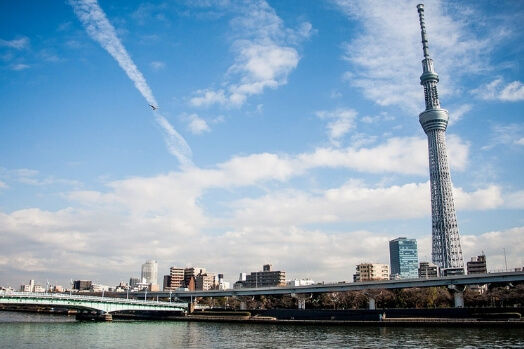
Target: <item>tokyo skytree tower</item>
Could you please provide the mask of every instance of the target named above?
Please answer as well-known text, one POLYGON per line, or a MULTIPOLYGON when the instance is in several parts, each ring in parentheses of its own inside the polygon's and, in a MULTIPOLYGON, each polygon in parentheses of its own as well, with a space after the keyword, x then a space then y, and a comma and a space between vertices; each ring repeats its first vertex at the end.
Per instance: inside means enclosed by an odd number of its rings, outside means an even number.
POLYGON ((429 51, 424 20, 424 5, 420 3, 417 7, 420 21, 424 58, 422 62, 423 68, 423 73, 420 77, 420 83, 424 86, 425 102, 426 110, 419 114, 419 121, 428 138, 429 164, 431 195, 432 219, 432 262, 443 269, 463 268, 464 264, 453 198, 451 180, 447 156, 445 137, 445 133, 448 123, 448 111, 440 107, 437 90, 438 76, 433 67, 433 62, 429 55, 429 51))

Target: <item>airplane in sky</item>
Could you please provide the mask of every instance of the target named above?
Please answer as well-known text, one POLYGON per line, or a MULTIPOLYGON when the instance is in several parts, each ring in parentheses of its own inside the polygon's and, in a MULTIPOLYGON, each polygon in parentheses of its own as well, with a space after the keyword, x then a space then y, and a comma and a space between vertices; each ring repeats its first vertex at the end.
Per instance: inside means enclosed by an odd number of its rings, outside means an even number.
POLYGON ((158 109, 160 107, 156 106, 155 106, 151 104, 148 105, 154 110, 158 109))

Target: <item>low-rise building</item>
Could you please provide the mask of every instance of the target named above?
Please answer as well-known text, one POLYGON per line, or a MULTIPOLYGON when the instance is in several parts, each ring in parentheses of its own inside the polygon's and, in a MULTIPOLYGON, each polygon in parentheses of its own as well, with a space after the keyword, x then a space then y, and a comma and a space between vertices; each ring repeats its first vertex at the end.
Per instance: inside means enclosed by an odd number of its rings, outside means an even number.
POLYGON ((164 279, 164 290, 168 291, 186 287, 185 278, 185 268, 178 267, 172 266, 170 269, 170 274, 165 276, 164 279))
POLYGON ((217 280, 215 275, 210 273, 206 273, 204 274, 198 274, 195 279, 195 289, 198 290, 208 290, 215 289, 218 284, 217 280))
POLYGON ((20 291, 23 292, 29 292, 42 293, 46 292, 46 290, 43 286, 39 285, 35 285, 35 284, 34 280, 30 280, 29 284, 22 284, 20 288, 20 291))
POLYGON ((286 284, 284 271, 272 271, 270 263, 263 266, 263 271, 252 272, 248 275, 241 273, 241 278, 245 275, 245 280, 239 280, 234 284, 234 288, 243 288, 241 287, 250 288, 266 287, 281 286, 285 286, 286 284))
POLYGON ((480 255, 482 256, 473 257, 472 256, 471 261, 467 262, 467 273, 470 274, 483 274, 487 273, 486 256, 484 255, 480 255))
POLYGON ((293 279, 295 280, 290 280, 286 282, 286 285, 289 286, 293 287, 298 286, 307 286, 314 285, 315 283, 313 280, 309 279, 303 279, 297 280, 299 279, 293 279))
POLYGON ((79 291, 88 291, 91 289, 92 281, 88 280, 75 280, 73 283, 73 289, 79 291))
POLYGON ((140 278, 134 277, 130 277, 129 284, 129 288, 132 290, 138 290, 138 286, 140 283, 140 278))
POLYGON ((193 286, 194 284, 196 288, 196 279, 197 275, 206 273, 206 269, 205 268, 195 267, 190 267, 188 268, 184 268, 184 283, 186 288, 187 286, 190 290, 194 290, 193 286))
POLYGON ((389 269, 389 265, 385 264, 369 263, 361 263, 356 266, 356 272, 353 276, 354 282, 371 281, 389 280, 389 276, 390 274, 389 269))
POLYGON ((419 263, 418 274, 419 278, 439 277, 440 273, 439 267, 436 265, 432 263, 428 262, 421 262, 419 263))
POLYGON ((219 290, 223 290, 230 289, 230 283, 224 281, 224 275, 222 274, 218 274, 218 288, 219 290))
POLYGON ((90 291, 95 292, 100 292, 109 291, 110 287, 106 285, 95 284, 91 284, 90 291))

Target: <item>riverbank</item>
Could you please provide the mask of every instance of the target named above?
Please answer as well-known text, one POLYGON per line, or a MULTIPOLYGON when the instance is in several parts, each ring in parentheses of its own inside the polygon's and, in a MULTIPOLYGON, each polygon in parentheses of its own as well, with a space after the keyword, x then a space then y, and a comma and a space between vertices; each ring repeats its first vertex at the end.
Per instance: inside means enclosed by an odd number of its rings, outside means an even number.
POLYGON ((403 318, 378 320, 374 321, 366 320, 315 320, 279 319, 272 317, 261 317, 255 316, 247 318, 243 317, 221 316, 189 316, 183 317, 178 317, 171 319, 172 321, 191 322, 206 322, 227 323, 250 324, 298 325, 331 326, 357 326, 402 327, 480 327, 515 328, 524 329, 524 321, 521 319, 507 319, 503 320, 499 319, 490 320, 474 319, 433 318, 403 318))
MULTIPOLYGON (((112 313, 112 319, 118 321, 134 321, 138 320, 149 321, 209 322, 226 323, 268 324, 312 325, 335 326, 371 326, 394 327, 499 327, 524 329, 524 322, 521 316, 524 312, 524 308, 446 308, 424 309, 380 309, 370 310, 366 309, 350 310, 275 309, 263 310, 236 311, 212 310, 199 311, 183 316, 179 314, 162 312, 132 312, 112 313)), ((45 313, 56 315, 71 315, 78 312, 72 310, 48 308, 33 306, 3 306, 0 310, 24 312, 45 313)), ((93 321, 93 316, 85 318, 93 321)))

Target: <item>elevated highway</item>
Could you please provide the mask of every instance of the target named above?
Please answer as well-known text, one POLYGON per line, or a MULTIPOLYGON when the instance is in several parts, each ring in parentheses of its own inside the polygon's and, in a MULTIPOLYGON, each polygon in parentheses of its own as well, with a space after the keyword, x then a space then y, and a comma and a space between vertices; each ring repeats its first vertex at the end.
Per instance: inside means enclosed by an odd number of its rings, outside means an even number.
MULTIPOLYGON (((221 290, 194 291, 148 292, 147 295, 153 297, 170 298, 174 297, 181 298, 208 297, 223 297, 244 296, 267 295, 296 294, 323 293, 372 289, 393 289, 412 288, 435 287, 445 286, 449 288, 453 288, 470 285, 479 285, 495 283, 507 283, 520 281, 524 281, 524 272, 503 272, 499 273, 494 273, 450 276, 442 277, 396 280, 360 282, 352 282, 324 283, 307 286, 293 286, 250 288, 245 288, 221 290)), ((133 293, 138 297, 144 297, 144 292, 133 293)))
MULTIPOLYGON (((263 295, 275 295, 290 294, 298 299, 298 305, 300 309, 305 309, 305 294, 324 293, 361 290, 378 289, 394 289, 413 288, 436 287, 448 287, 453 293, 455 307, 464 307, 463 290, 468 285, 480 285, 496 283, 506 283, 524 281, 524 272, 509 272, 463 275, 429 278, 362 282, 353 282, 325 283, 307 286, 281 287, 245 288, 222 290, 194 291, 150 292, 150 296, 167 297, 176 297, 180 299, 188 300, 197 297, 237 297, 263 295)), ((370 309, 375 309, 375 301, 371 295, 369 297, 369 305, 370 309)), ((138 292, 138 296, 143 295, 138 292)))

